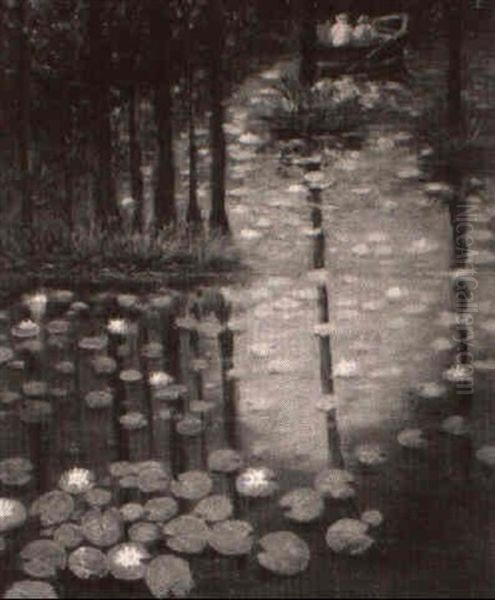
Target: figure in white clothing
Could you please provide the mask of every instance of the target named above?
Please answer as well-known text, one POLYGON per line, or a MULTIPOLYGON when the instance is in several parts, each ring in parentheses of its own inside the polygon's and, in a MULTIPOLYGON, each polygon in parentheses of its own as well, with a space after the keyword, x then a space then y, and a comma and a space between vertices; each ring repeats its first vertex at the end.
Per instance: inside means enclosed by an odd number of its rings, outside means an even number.
POLYGON ((331 36, 332 45, 336 47, 340 47, 350 45, 352 41, 353 37, 353 29, 349 22, 349 18, 348 15, 344 13, 336 16, 336 23, 332 26, 331 31, 331 36))
POLYGON ((366 15, 361 15, 358 20, 356 26, 353 31, 353 40, 355 45, 360 46, 367 46, 371 44, 374 38, 374 32, 373 27, 371 23, 370 17, 366 15))

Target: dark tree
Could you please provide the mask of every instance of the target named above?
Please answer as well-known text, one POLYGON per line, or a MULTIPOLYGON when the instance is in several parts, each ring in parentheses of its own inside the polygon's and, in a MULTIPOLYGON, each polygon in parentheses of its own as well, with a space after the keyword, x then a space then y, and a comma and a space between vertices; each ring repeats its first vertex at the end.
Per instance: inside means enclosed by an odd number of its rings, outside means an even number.
POLYGON ((95 190, 95 213, 100 224, 105 227, 118 217, 118 212, 115 195, 115 185, 113 175, 113 155, 111 117, 111 47, 107 23, 109 3, 98 0, 89 0, 88 28, 89 48, 89 68, 90 122, 91 150, 94 154, 89 157, 94 176, 95 190))
POLYGON ((447 21, 448 31, 449 63, 447 78, 448 84, 447 88, 448 96, 447 100, 448 112, 448 121, 450 130, 452 135, 457 136, 461 135, 463 130, 462 92, 463 82, 462 70, 463 52, 463 13, 462 0, 449 0, 444 3, 444 9, 447 21))
POLYGON ((300 54, 301 56, 299 74, 299 79, 303 85, 312 85, 316 77, 316 58, 315 54, 317 38, 317 14, 315 0, 298 0, 299 5, 298 7, 300 27, 300 54))
POLYGON ((167 2, 162 3, 150 0, 149 5, 150 30, 153 42, 154 84, 154 99, 157 142, 158 142, 157 175, 154 206, 156 227, 160 228, 175 223, 176 219, 175 192, 175 180, 172 115, 173 107, 172 88, 173 84, 172 61, 172 14, 173 6, 167 2))
POLYGON ((20 181, 22 209, 21 213, 23 226, 31 228, 33 222, 33 205, 31 189, 31 178, 29 157, 31 137, 31 96, 30 92, 31 84, 31 67, 29 5, 28 0, 18 0, 18 57, 17 80, 17 104, 18 108, 17 125, 17 143, 18 165, 20 181))
POLYGON ((226 188, 225 184, 226 172, 226 144, 223 126, 224 117, 223 94, 223 55, 225 47, 225 34, 224 9, 222 0, 209 0, 209 66, 211 110, 210 127, 210 137, 212 162, 211 167, 211 203, 210 224, 211 230, 225 234, 229 232, 229 225, 225 207, 226 188))

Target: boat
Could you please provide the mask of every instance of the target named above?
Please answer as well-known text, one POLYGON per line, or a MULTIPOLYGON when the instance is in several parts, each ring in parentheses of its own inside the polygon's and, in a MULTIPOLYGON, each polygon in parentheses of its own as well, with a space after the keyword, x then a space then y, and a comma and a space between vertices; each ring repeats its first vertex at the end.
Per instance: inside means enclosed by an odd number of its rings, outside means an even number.
POLYGON ((404 54, 409 28, 409 17, 407 13, 400 13, 382 16, 371 20, 372 25, 375 33, 373 42, 367 46, 352 45, 341 47, 335 47, 327 41, 329 24, 318 26, 318 41, 316 47, 316 59, 318 74, 318 78, 340 76, 348 74, 366 74, 371 75, 396 71, 404 68, 404 54))

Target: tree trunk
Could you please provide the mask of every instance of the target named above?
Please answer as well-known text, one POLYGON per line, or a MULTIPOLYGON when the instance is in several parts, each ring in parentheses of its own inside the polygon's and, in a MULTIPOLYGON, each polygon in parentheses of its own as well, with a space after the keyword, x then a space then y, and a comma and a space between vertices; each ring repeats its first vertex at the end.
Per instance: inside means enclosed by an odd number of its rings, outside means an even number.
POLYGON ((229 232, 228 220, 225 208, 226 148, 225 135, 223 129, 224 114, 223 99, 223 84, 222 79, 223 75, 222 62, 225 39, 223 5, 222 0, 209 0, 210 26, 210 94, 211 105, 210 136, 212 162, 211 169, 211 202, 210 225, 212 230, 225 234, 229 232))
POLYGON ((456 137, 462 135, 464 129, 462 103, 462 60, 463 34, 462 11, 462 0, 450 0, 445 3, 444 8, 447 17, 448 35, 449 59, 447 92, 448 122, 451 135, 456 137))
POLYGON ((193 68, 189 61, 187 77, 188 81, 188 119, 189 141, 189 200, 187 214, 187 221, 193 230, 201 227, 201 213, 198 204, 198 194, 197 153, 195 123, 194 80, 194 73, 193 68))
POLYGON ((135 226, 138 230, 142 230, 144 221, 143 184, 141 172, 142 162, 142 154, 140 142, 140 106, 138 89, 136 84, 132 84, 129 90, 128 119, 129 147, 129 168, 131 184, 131 194, 136 204, 135 217, 135 226))
POLYGON ((100 4, 99 0, 91 0, 89 14, 89 27, 91 95, 90 101, 91 107, 91 129, 92 145, 94 154, 93 167, 95 171, 95 214, 100 225, 106 227, 118 218, 118 210, 115 199, 115 186, 112 161, 113 155, 111 121, 110 86, 110 49, 102 28, 102 9, 104 5, 100 4))
POLYGON ((18 68, 18 125, 17 134, 18 156, 18 164, 20 180, 21 200, 21 214, 22 222, 25 227, 31 228, 33 223, 33 206, 31 189, 29 151, 30 141, 30 110, 31 106, 30 93, 30 67, 31 60, 29 44, 29 9, 28 0, 18 0, 18 19, 19 45, 18 68))
POLYGON ((312 86, 316 78, 316 56, 315 56, 317 37, 316 26, 316 8, 314 0, 300 0, 299 13, 300 17, 300 52, 301 58, 300 62, 299 77, 301 84, 308 86, 312 86))
POLYGON ((156 48, 157 55, 155 57, 158 66, 156 74, 155 107, 155 114, 158 142, 158 154, 157 179, 154 204, 156 227, 161 228, 175 223, 176 219, 175 192, 175 176, 173 138, 172 111, 173 107, 172 90, 173 79, 171 71, 171 27, 167 4, 154 6, 151 13, 152 19, 152 37, 159 41, 156 48))

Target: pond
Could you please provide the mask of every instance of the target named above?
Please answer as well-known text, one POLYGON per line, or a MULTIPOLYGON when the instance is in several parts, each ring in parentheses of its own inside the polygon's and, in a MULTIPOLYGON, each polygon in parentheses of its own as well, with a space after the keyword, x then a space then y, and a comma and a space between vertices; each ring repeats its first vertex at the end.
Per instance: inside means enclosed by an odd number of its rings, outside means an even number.
POLYGON ((399 83, 342 83, 342 93, 356 93, 371 105, 390 103, 390 117, 367 128, 363 136, 284 141, 272 139, 261 116, 278 98, 274 85, 287 65, 278 63, 244 81, 228 105, 230 223, 246 270, 241 282, 184 291, 166 288, 147 291, 33 288, 4 307, 0 315, 1 365, 0 474, 3 498, 17 499, 32 510, 24 526, 5 533, 6 559, 1 568, 5 587, 24 579, 44 579, 62 596, 164 597, 168 594, 198 597, 421 597, 489 597, 495 583, 491 563, 493 536, 492 418, 494 309, 492 173, 467 168, 462 189, 466 205, 451 209, 461 190, 431 163, 432 150, 417 133, 417 119, 429 90, 440 83, 443 56, 433 48, 428 72, 410 59, 417 80, 409 87, 399 83), (459 262, 458 223, 469 223, 473 246, 459 262), (39 539, 55 545, 26 546, 39 539), (460 290, 473 296, 460 302, 460 290), (63 494, 43 496, 56 488, 63 494))

